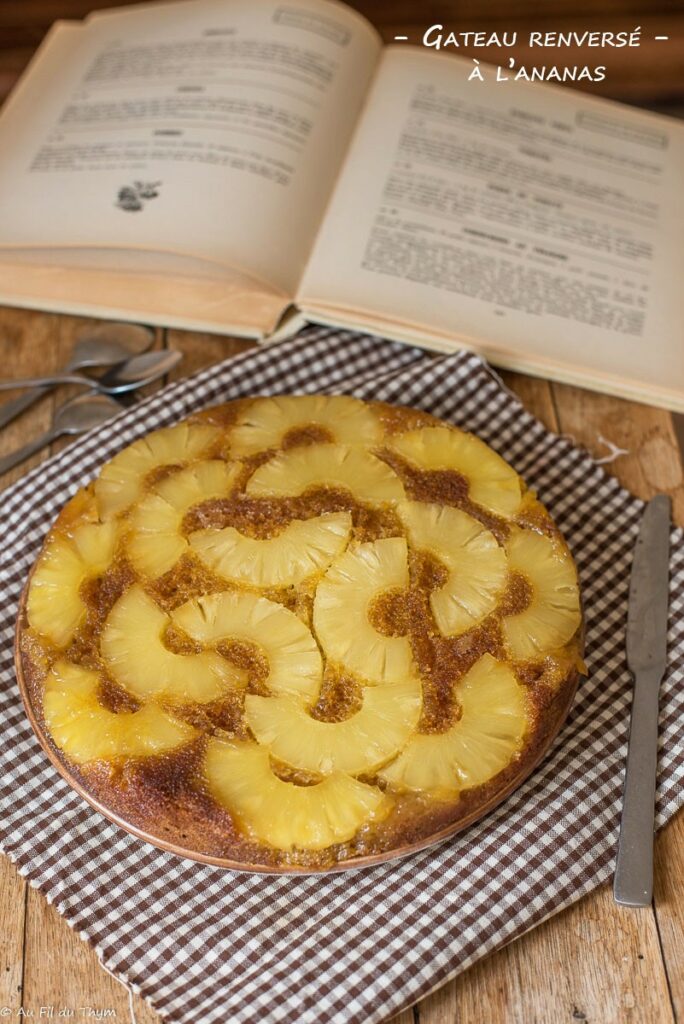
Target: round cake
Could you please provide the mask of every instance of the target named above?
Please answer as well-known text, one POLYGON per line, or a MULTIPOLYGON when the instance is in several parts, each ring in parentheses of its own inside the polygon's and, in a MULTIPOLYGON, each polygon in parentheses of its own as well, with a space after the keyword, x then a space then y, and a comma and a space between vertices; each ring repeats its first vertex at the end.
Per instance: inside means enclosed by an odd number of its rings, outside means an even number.
POLYGON ((436 841, 480 817, 519 785, 541 759, 567 714, 582 666, 582 618, 577 575, 569 549, 547 511, 510 466, 480 439, 419 411, 337 395, 243 398, 146 435, 119 453, 67 504, 51 529, 27 583, 17 629, 17 666, 28 713, 48 754, 73 786, 111 819, 154 843, 189 857, 249 870, 338 870, 401 855, 436 841))

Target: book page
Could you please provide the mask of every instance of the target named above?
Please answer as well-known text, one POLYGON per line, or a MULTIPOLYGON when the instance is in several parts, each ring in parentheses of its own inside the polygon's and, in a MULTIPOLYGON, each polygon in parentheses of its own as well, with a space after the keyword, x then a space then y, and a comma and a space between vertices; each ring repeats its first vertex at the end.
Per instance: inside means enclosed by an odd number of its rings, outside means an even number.
POLYGON ((395 334, 420 340, 421 331, 441 345, 466 343, 500 364, 598 383, 623 379, 654 389, 678 390, 684 402, 684 291, 681 284, 684 211, 680 188, 684 169, 684 125, 558 87, 520 82, 495 82, 493 69, 485 82, 467 81, 471 61, 392 46, 384 56, 300 290, 300 306, 352 323, 396 327, 395 334))
POLYGON ((121 252, 143 249, 236 268, 292 298, 380 54, 380 42, 371 26, 354 11, 330 0, 186 0, 171 4, 148 4, 95 14, 83 24, 61 23, 55 28, 0 120, 0 250, 62 248, 61 263, 68 261, 69 248, 107 248, 121 252))

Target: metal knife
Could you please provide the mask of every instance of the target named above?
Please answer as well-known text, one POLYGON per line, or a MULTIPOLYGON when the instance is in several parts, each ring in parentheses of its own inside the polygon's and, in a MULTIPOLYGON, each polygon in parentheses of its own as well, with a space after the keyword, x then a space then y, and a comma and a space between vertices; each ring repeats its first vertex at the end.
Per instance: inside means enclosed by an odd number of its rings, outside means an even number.
POLYGON ((653 851, 658 729, 659 689, 666 667, 669 594, 669 551, 671 506, 669 497, 660 494, 649 502, 643 515, 631 570, 627 628, 627 662, 635 680, 623 799, 623 806, 614 885, 614 898, 617 903, 631 907, 645 907, 651 904, 653 885, 653 851))

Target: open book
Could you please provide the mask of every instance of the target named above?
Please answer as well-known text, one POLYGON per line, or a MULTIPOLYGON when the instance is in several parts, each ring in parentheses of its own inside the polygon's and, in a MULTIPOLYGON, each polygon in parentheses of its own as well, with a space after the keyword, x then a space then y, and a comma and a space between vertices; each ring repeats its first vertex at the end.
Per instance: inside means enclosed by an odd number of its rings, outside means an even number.
POLYGON ((374 29, 356 11, 330 0, 187 0, 100 12, 80 23, 62 22, 53 28, 0 117, 0 301, 16 305, 125 318, 267 339, 293 313, 306 320, 364 329, 443 350, 469 346, 498 364, 684 410, 684 201, 684 125, 556 86, 468 79, 472 62, 401 44, 384 48, 374 29))

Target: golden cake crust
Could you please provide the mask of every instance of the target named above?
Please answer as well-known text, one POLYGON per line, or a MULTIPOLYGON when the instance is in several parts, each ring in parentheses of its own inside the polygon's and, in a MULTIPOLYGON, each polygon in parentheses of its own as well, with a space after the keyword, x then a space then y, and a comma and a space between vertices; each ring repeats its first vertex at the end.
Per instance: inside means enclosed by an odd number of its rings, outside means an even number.
MULTIPOLYGON (((45 750, 67 780, 106 816, 156 845, 195 859, 256 871, 340 870, 400 856, 450 835, 485 814, 521 783, 544 755, 568 713, 581 671, 582 625, 565 645, 550 654, 515 662, 515 674, 525 693, 527 724, 523 745, 510 763, 489 780, 448 798, 410 791, 392 791, 393 809, 383 818, 359 829, 352 839, 320 849, 278 849, 253 837, 211 793, 201 770, 209 737, 251 738, 243 713, 244 694, 235 690, 217 700, 175 709, 174 714, 195 729, 194 738, 172 751, 145 757, 78 763, 57 747, 45 718, 43 696, 48 672, 64 652, 30 626, 26 600, 35 565, 22 597, 16 637, 17 672, 27 712, 45 750)), ((386 636, 408 636, 423 690, 419 732, 440 735, 457 719, 452 687, 485 655, 509 662, 501 618, 524 609, 529 598, 524 578, 511 570, 495 612, 457 636, 443 636, 436 627, 429 596, 444 580, 444 567, 429 555, 411 549, 409 591, 383 594, 368 611, 373 627, 386 636)), ((245 484, 270 455, 261 452, 243 457, 231 494, 190 509, 183 521, 183 533, 230 527, 256 539, 276 536, 287 524, 341 511, 352 514, 354 543, 365 544, 406 534, 393 505, 374 507, 339 488, 323 487, 284 497, 245 496, 245 484)), ((404 433, 444 424, 422 411, 367 402, 383 428, 382 442, 371 447, 399 475, 409 500, 460 509, 484 525, 503 547, 514 528, 524 528, 565 547, 556 525, 532 492, 526 491, 514 517, 504 517, 472 500, 463 478, 455 470, 423 470, 387 444, 404 433)), ((99 646, 104 624, 114 605, 140 578, 120 545, 107 571, 84 584, 80 593, 88 614, 65 650, 69 660, 100 674, 99 702, 111 712, 134 711, 141 705, 106 669, 99 646)), ((162 610, 169 613, 199 596, 228 590, 226 580, 186 553, 167 573, 144 581, 145 590, 162 610)), ((342 721, 359 709, 360 681, 331 661, 311 715, 323 721, 342 721)), ((216 441, 203 458, 227 458, 231 429, 255 400, 241 399, 190 417, 187 422, 219 427, 216 441)), ((262 658, 249 644, 232 643, 216 650, 247 674, 249 693, 268 694, 262 658)), ((78 492, 60 513, 45 542, 93 519, 93 485, 78 492)), ((306 587, 260 588, 263 596, 286 606, 310 627, 312 596, 306 587)), ((279 447, 283 451, 335 441, 328 429, 312 423, 286 434, 279 447)), ((308 784, 311 777, 274 759, 276 774, 284 780, 308 784)), ((195 651, 192 641, 171 629, 165 641, 178 655, 195 651)), ((179 468, 166 465, 145 477, 146 492, 179 468)), ((361 780, 378 786, 377 772, 361 780)))

